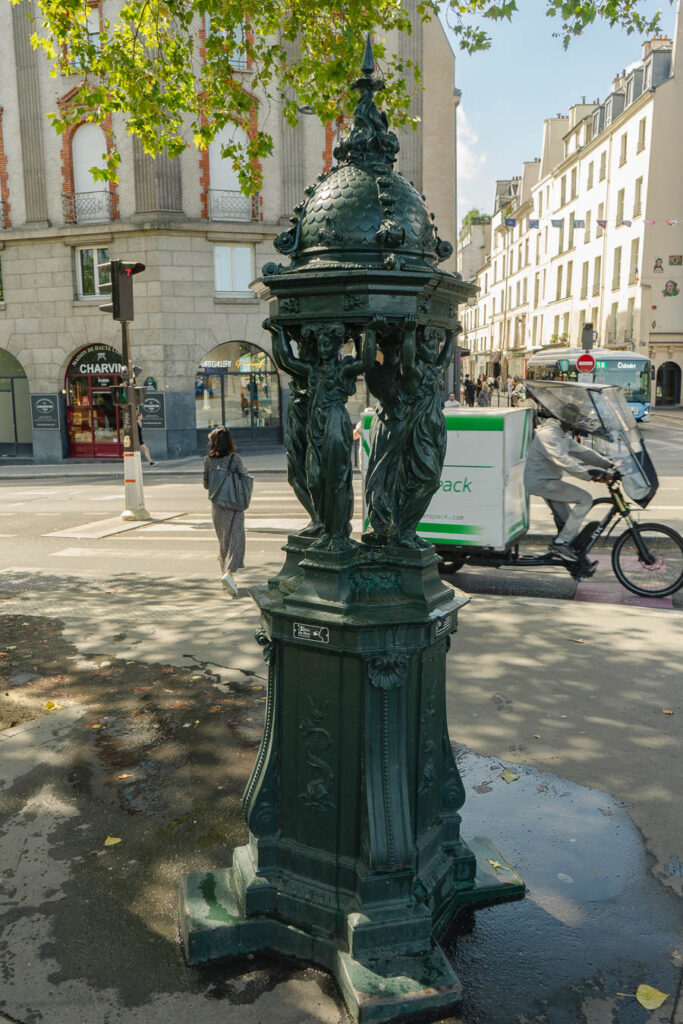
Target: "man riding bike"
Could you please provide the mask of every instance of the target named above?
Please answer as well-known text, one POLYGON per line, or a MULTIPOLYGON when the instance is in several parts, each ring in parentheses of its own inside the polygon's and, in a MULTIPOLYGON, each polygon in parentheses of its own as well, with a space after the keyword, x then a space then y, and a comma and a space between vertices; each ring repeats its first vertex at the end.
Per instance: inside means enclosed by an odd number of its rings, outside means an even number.
POLYGON ((541 410, 542 416, 529 449, 524 476, 526 492, 545 498, 556 518, 563 524, 557 536, 548 547, 567 562, 580 562, 581 554, 574 549, 573 542, 578 535, 583 519, 592 506, 592 497, 589 492, 563 479, 563 472, 588 480, 610 481, 615 468, 611 462, 591 449, 574 441, 571 434, 580 425, 556 419, 541 410))

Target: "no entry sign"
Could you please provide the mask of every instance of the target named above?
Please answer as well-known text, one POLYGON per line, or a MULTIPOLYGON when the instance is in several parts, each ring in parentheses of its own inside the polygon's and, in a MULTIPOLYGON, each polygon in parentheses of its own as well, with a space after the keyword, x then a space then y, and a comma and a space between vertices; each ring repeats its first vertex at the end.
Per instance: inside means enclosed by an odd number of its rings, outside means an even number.
POLYGON ((584 373, 593 371, 595 364, 595 358, 589 353, 584 353, 579 356, 576 363, 578 371, 584 373))

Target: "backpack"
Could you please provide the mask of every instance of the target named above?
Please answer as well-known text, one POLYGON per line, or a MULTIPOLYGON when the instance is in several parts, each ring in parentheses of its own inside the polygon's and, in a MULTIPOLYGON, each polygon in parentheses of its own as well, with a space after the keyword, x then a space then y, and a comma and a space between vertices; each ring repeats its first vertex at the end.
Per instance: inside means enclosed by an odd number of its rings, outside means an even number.
POLYGON ((233 459, 231 455, 231 460, 227 467, 209 467, 209 500, 217 506, 223 509, 245 511, 249 506, 252 496, 254 480, 251 476, 233 471, 231 467, 233 459))

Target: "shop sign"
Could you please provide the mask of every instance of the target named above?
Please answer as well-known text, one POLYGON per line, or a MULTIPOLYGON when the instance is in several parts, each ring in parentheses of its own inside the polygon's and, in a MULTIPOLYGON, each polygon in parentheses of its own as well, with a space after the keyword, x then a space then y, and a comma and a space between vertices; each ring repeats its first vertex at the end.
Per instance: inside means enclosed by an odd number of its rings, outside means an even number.
POLYGON ((32 425, 33 429, 59 429, 60 425, 59 404, 59 396, 56 394, 50 394, 36 395, 30 395, 32 425))
POLYGON ((72 360, 68 367, 67 374, 83 375, 90 374, 103 376, 107 375, 118 374, 122 373, 122 357, 116 350, 104 345, 89 345, 78 353, 72 360))
POLYGON ((165 395, 162 393, 153 393, 147 395, 144 402, 140 407, 143 417, 143 427, 146 429, 166 429, 165 408, 165 395))
POLYGON ((149 390, 147 391, 158 391, 158 384, 156 379, 152 376, 149 376, 144 379, 143 386, 149 390))

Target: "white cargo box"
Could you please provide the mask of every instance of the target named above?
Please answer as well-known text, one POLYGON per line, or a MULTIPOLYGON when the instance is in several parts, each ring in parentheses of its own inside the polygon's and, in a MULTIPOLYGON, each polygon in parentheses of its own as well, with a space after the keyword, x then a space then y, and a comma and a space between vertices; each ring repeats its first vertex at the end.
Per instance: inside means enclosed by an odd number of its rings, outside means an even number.
MULTIPOLYGON (((418 534, 437 545, 485 546, 502 549, 526 532, 529 522, 529 504, 523 481, 524 467, 533 429, 532 413, 529 409, 503 408, 464 408, 444 410, 448 433, 447 448, 439 491, 434 495, 424 519, 418 526, 418 534)), ((363 416, 363 479, 365 474, 372 415, 363 416)))

